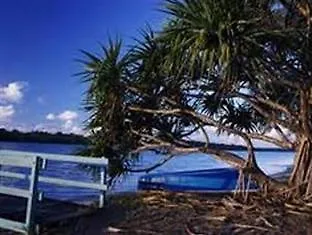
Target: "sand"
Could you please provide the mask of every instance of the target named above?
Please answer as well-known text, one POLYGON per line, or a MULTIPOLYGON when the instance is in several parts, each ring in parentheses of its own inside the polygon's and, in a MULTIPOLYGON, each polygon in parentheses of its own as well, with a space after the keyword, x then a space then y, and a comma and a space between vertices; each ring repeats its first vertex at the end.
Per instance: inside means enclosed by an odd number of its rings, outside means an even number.
POLYGON ((229 197, 215 197, 197 194, 156 192, 145 192, 142 193, 114 196, 109 199, 108 204, 105 209, 101 210, 94 214, 45 228, 42 234, 85 234, 87 235, 106 234, 183 234, 187 235, 210 234, 312 234, 312 215, 311 211, 299 212, 302 211, 298 206, 299 213, 295 210, 291 210, 278 199, 266 199, 256 196, 246 204, 241 203, 229 197))

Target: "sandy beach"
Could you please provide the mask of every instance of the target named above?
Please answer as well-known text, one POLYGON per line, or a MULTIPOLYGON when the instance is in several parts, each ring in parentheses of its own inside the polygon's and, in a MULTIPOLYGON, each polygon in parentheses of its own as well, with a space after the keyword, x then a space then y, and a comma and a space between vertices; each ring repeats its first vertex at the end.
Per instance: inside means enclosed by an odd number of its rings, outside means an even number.
POLYGON ((182 193, 152 192, 143 192, 135 194, 126 194, 114 196, 109 199, 106 208, 88 216, 54 225, 44 229, 42 234, 117 234, 181 234, 185 235, 206 234, 312 234, 312 219, 311 214, 298 211, 291 210, 280 201, 259 198, 257 195, 253 196, 255 198, 246 204, 239 203, 230 197, 214 197, 205 195, 182 193))

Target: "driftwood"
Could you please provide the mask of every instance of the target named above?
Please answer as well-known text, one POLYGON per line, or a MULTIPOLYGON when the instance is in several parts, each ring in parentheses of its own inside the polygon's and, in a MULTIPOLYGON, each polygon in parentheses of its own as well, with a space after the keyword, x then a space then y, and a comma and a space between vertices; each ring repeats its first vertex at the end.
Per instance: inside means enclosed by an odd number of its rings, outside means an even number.
POLYGON ((253 229, 265 231, 268 231, 268 229, 264 227, 256 226, 241 224, 234 224, 233 226, 238 228, 253 229))
POLYGON ((130 230, 122 229, 114 227, 108 227, 105 232, 105 233, 109 233, 126 234, 135 234, 139 233, 144 234, 157 234, 157 232, 150 231, 146 230, 134 229, 136 230, 130 230))

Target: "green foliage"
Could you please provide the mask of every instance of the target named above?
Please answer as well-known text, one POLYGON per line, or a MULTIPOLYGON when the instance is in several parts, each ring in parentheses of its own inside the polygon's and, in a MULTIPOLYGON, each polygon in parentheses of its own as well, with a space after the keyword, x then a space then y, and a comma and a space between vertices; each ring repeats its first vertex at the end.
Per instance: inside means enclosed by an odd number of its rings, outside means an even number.
POLYGON ((99 56, 83 51, 86 58, 83 62, 85 66, 85 71, 80 74, 85 82, 89 85, 84 103, 85 110, 90 114, 87 127, 91 132, 90 138, 92 147, 88 153, 92 156, 100 157, 104 156, 108 158, 112 167, 110 167, 110 176, 117 176, 126 169, 128 161, 138 156, 132 153, 129 159, 129 149, 135 147, 135 139, 129 132, 129 127, 126 120, 128 115, 125 111, 125 106, 127 99, 125 92, 125 84, 127 83, 128 63, 128 55, 121 55, 122 43, 120 40, 112 41, 110 38, 108 47, 102 47, 102 55, 99 56))
POLYGON ((311 83, 310 55, 311 55, 309 31, 302 17, 298 15, 289 21, 289 8, 276 1, 250 0, 246 1, 236 0, 165 0, 163 10, 168 16, 167 23, 157 35, 150 27, 141 31, 141 35, 127 51, 123 49, 121 40, 109 40, 108 46, 102 46, 102 55, 96 55, 85 52, 84 71, 81 76, 88 86, 84 108, 89 112, 88 129, 92 132, 90 150, 93 156, 107 156, 111 164, 111 176, 117 176, 130 169, 138 158, 137 152, 146 148, 171 154, 177 148, 193 147, 187 139, 198 131, 205 132, 205 127, 214 127, 219 133, 224 132, 237 135, 254 133, 258 134, 274 126, 279 125, 295 132, 299 130, 296 121, 299 109, 299 95, 301 87, 310 87, 311 83))

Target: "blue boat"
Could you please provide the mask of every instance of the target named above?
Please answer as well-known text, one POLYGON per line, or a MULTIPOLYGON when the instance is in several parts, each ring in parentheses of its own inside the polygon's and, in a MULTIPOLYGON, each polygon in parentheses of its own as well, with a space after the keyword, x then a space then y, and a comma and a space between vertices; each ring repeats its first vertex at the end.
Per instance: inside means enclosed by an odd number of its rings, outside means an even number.
MULTIPOLYGON (((234 192, 237 182, 239 176, 239 172, 235 169, 229 168, 218 168, 220 169, 215 169, 192 171, 175 172, 165 173, 158 173, 148 174, 140 177, 138 183, 138 190, 159 190, 172 191, 195 192, 213 193, 220 194, 234 192)), ((249 191, 257 191, 257 186, 254 181, 250 183, 249 191)))

